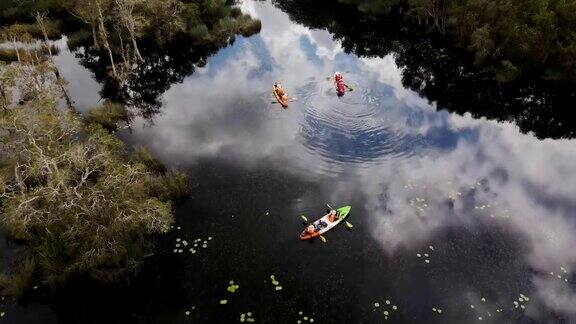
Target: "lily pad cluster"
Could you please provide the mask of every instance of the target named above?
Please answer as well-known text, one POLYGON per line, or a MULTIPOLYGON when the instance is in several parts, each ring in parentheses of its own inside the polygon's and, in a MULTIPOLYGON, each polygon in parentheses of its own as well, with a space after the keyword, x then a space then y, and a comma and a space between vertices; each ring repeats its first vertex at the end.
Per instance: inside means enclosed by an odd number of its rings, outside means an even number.
POLYGON ((233 293, 240 288, 240 286, 235 284, 236 283, 232 280, 229 281, 229 286, 227 287, 227 291, 233 293))
POLYGON ((398 309, 399 308, 388 299, 386 299, 382 305, 378 302, 374 302, 373 307, 374 305, 373 311, 382 311, 385 320, 388 320, 392 313, 397 311, 398 309))
MULTIPOLYGON (((186 249, 192 254, 196 254, 200 248, 207 248, 208 246, 208 242, 212 240, 211 236, 204 240, 201 238, 197 238, 191 243, 190 243, 186 240, 181 238, 177 238, 175 239, 173 252, 176 253, 183 253, 186 249)), ((179 226, 178 229, 180 228, 179 226)))
MULTIPOLYGON (((447 195, 449 200, 454 201, 456 201, 460 196, 461 198, 462 193, 456 189, 451 188, 450 190, 449 190, 447 195)), ((451 187, 452 187, 452 181, 447 181, 447 184, 451 187)))
POLYGON ((550 275, 554 277, 554 275, 557 279, 562 280, 566 282, 568 282, 568 271, 565 267, 561 266, 559 272, 555 274, 554 272, 550 272, 550 275))
MULTIPOLYGON (((477 308, 474 304, 470 304, 470 308, 476 312, 477 319, 480 321, 482 321, 486 318, 488 317, 492 317, 492 313, 489 311, 485 311, 485 312, 479 309, 485 308, 481 306, 477 308)), ((480 301, 482 302, 480 303, 486 303, 487 301, 485 297, 481 297, 480 301)), ((496 309, 498 310, 495 311, 499 313, 502 310, 496 309)))
POLYGON ((424 263, 428 264, 430 263, 430 259, 431 253, 435 251, 434 247, 431 244, 428 248, 428 250, 431 252, 425 251, 427 252, 419 252, 415 255, 419 258, 423 259, 424 261, 424 263))
POLYGON ((432 311, 438 314, 442 314, 443 312, 444 311, 440 308, 434 307, 433 306, 432 311))
POLYGON ((190 316, 191 312, 195 310, 196 308, 195 306, 191 306, 191 308, 186 310, 185 313, 186 316, 190 316))
POLYGON ((409 200, 410 206, 414 207, 417 211, 422 212, 424 212, 424 209, 429 207, 426 199, 417 197, 409 200))
POLYGON ((240 316, 240 322, 249 322, 247 323, 255 322, 255 320, 253 316, 253 313, 249 311, 250 312, 244 313, 243 312, 240 316))
POLYGON ((520 293, 517 301, 513 301, 514 308, 517 309, 519 308, 523 310, 525 309, 525 305, 530 301, 530 298, 525 295, 521 293, 520 293))
POLYGON ((212 241, 212 237, 211 236, 204 240, 201 238, 197 238, 193 241, 193 245, 190 249, 189 251, 193 254, 197 253, 200 248, 205 249, 209 246, 208 245, 209 241, 212 241))
POLYGON ((188 242, 185 240, 180 239, 182 238, 176 238, 175 241, 173 252, 176 253, 183 253, 185 248, 188 246, 188 242))
POLYGON ((414 190, 417 189, 426 189, 426 186, 424 185, 420 185, 413 183, 408 182, 404 187, 406 189, 414 190))
POLYGON ((274 274, 270 275, 271 283, 275 286, 275 290, 277 291, 281 291, 283 288, 278 280, 277 281, 274 274))
POLYGON ((296 323, 298 324, 307 323, 314 323, 314 318, 310 317, 303 312, 304 311, 300 311, 298 312, 299 318, 296 323))

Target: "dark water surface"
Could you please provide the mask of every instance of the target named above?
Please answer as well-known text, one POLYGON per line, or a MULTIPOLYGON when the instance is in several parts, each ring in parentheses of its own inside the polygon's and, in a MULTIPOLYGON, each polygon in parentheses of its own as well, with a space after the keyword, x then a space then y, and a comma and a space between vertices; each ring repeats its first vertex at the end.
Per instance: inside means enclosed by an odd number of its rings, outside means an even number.
MULTIPOLYGON (((517 125, 443 111, 405 86, 394 55, 361 58, 344 52, 342 43, 326 30, 310 28, 292 21, 286 13, 268 2, 244 1, 241 9, 262 20, 263 30, 251 38, 237 38, 234 44, 209 57, 206 64, 161 95, 162 109, 151 119, 136 119, 132 129, 120 134, 130 144, 145 146, 171 167, 187 170, 194 184, 192 197, 176 210, 175 229, 159 241, 159 253, 148 263, 141 277, 117 294, 101 293, 99 287, 69 292, 51 307, 36 305, 10 307, 1 322, 100 322, 224 323, 239 322, 242 313, 252 312, 256 322, 289 323, 314 319, 314 323, 576 323, 576 163, 576 141, 544 139, 522 133, 517 125), (333 206, 352 205, 352 232, 341 226, 326 234, 327 242, 301 243, 297 237, 303 227, 300 214, 314 220, 324 214, 326 202, 333 206), (272 103, 271 86, 281 80, 290 95, 299 98, 285 110, 272 103), (340 70, 354 90, 339 98, 326 77, 340 70), (235 293, 227 292, 230 280, 241 287, 235 293), (277 291, 269 276, 274 275, 283 289, 277 291)), ((99 101, 100 86, 70 52, 64 51, 57 59, 64 77, 70 81, 69 89, 79 107, 88 107, 99 101)))

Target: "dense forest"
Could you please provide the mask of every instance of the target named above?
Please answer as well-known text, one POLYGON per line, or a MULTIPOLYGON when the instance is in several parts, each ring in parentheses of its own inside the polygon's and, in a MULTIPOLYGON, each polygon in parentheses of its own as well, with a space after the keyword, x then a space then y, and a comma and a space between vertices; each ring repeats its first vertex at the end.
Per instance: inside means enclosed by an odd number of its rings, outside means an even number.
POLYGON ((113 133, 121 124, 128 125, 132 111, 126 106, 144 102, 133 99, 144 95, 129 88, 140 83, 142 72, 155 73, 160 69, 169 77, 160 78, 149 101, 154 102, 163 89, 189 71, 210 52, 233 41, 235 34, 249 35, 260 30, 260 22, 245 15, 225 1, 135 0, 51 0, 23 1, 11 0, 0 2, 0 30, 3 46, 0 50, 0 222, 14 249, 13 268, 0 276, 0 294, 20 298, 39 287, 62 288, 72 280, 116 281, 132 275, 148 257, 154 255, 154 235, 166 233, 173 222, 172 204, 186 197, 189 190, 188 179, 184 174, 167 169, 145 149, 126 147, 113 133), (90 62, 98 62, 95 74, 108 82, 110 94, 100 107, 93 108, 86 116, 80 116, 66 90, 66 80, 62 79, 53 58, 59 50, 51 45, 51 41, 67 35, 70 47, 85 55, 83 62, 90 68, 90 62), (186 42, 189 51, 182 51, 182 55, 193 52, 176 77, 166 73, 165 64, 154 67, 154 63, 170 61, 159 55, 179 42, 186 42))
POLYGON ((427 26, 431 31, 446 34, 460 47, 467 49, 474 54, 476 65, 494 73, 501 82, 523 77, 535 77, 549 80, 576 81, 576 1, 572 0, 391 0, 337 0, 344 3, 354 4, 362 11, 379 15, 400 14, 407 20, 427 26))

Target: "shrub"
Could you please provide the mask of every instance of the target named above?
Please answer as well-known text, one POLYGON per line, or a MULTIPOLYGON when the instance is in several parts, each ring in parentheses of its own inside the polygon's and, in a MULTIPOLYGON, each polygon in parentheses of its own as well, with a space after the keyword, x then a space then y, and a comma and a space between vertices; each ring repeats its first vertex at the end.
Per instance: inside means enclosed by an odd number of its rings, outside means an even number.
POLYGON ((141 146, 137 146, 134 150, 131 156, 131 160, 135 163, 139 163, 143 165, 151 172, 158 174, 162 174, 166 173, 166 168, 161 161, 154 157, 149 150, 141 146))
POLYGON ((150 185, 152 195, 159 198, 162 201, 181 201, 187 198, 190 193, 190 188, 187 175, 181 172, 175 171, 170 171, 166 173, 152 178, 150 185))
POLYGON ((116 130, 118 126, 118 122, 123 121, 128 121, 128 112, 126 108, 122 105, 118 103, 109 102, 107 101, 101 106, 93 109, 89 111, 88 117, 89 121, 102 125, 106 129, 111 131, 116 130))

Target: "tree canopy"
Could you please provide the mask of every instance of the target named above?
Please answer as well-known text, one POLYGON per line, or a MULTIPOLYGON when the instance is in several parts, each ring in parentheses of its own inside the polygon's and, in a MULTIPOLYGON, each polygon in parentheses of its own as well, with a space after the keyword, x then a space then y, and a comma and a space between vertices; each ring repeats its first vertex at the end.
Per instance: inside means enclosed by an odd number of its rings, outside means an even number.
POLYGON ((434 31, 445 33, 452 37, 456 44, 474 53, 477 65, 494 73, 500 81, 506 81, 521 77, 565 81, 576 81, 576 0, 337 0, 344 3, 354 4, 362 11, 375 14, 401 13, 405 18, 428 26, 434 31))

